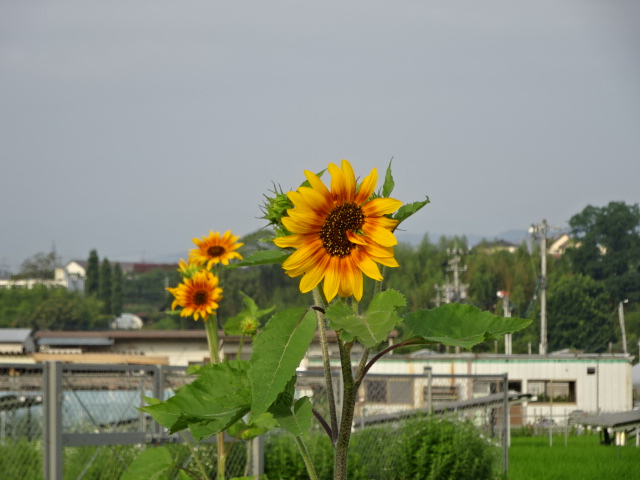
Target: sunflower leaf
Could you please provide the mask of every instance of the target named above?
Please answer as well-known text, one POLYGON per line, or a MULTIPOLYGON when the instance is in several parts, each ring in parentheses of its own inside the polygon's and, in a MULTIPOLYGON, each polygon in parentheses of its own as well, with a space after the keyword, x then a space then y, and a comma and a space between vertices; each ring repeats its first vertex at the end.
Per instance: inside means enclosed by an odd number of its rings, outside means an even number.
POLYGON ((168 474, 177 468, 177 461, 173 458, 170 450, 164 446, 153 448, 148 448, 141 452, 130 465, 121 478, 124 480, 133 480, 146 479, 157 480, 169 478, 168 474))
POLYGON ((169 429, 171 433, 190 428, 192 436, 198 440, 215 434, 226 429, 249 411, 251 400, 251 392, 247 374, 249 364, 245 361, 235 360, 213 365, 209 365, 203 368, 198 378, 191 383, 184 386, 172 397, 163 402, 143 407, 139 410, 147 412, 159 423, 169 429))
POLYGON ((291 253, 286 251, 273 249, 268 249, 255 252, 242 261, 231 264, 225 268, 234 269, 241 267, 281 263, 288 258, 291 253))
POLYGON ((393 217, 396 220, 400 223, 407 219, 411 216, 416 213, 422 208, 426 205, 430 203, 429 197, 426 197, 426 199, 422 201, 418 202, 414 202, 407 204, 402 205, 393 217))
POLYGON ((508 333, 512 333, 522 329, 529 325, 532 321, 513 317, 501 317, 478 309, 470 305, 456 304, 447 304, 431 310, 420 310, 407 314, 404 318, 404 332, 402 340, 418 339, 423 340, 427 343, 441 343, 445 345, 469 348, 485 340, 495 340, 508 333))
POLYGON ((270 410, 278 424, 292 434, 299 437, 306 437, 310 432, 313 417, 312 406, 309 398, 305 396, 296 401, 292 408, 281 405, 274 405, 270 410))
POLYGON ((386 171, 384 183, 382 187, 382 197, 388 198, 391 194, 395 186, 394 180, 392 176, 391 165, 393 158, 390 161, 386 171))
POLYGON ((407 305, 403 295, 393 289, 376 294, 372 300, 366 312, 362 315, 357 314, 343 302, 336 302, 327 308, 326 315, 332 328, 343 331, 343 339, 348 340, 353 336, 366 347, 371 348, 385 340, 390 332, 400 320, 396 313, 397 308, 407 305))
POLYGON ((306 308, 293 308, 277 313, 272 316, 253 342, 253 349, 248 376, 251 387, 252 395, 251 414, 253 419, 265 412, 287 386, 304 356, 315 334, 316 319, 314 311, 306 308))

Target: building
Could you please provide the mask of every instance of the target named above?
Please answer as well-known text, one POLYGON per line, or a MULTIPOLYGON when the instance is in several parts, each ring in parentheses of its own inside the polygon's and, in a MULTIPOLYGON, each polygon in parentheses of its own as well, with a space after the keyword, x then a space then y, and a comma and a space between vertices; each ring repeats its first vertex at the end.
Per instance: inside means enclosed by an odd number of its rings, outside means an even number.
POLYGON ((35 343, 32 329, 26 328, 2 328, 0 331, 0 354, 7 355, 19 355, 30 354, 35 351, 35 343))

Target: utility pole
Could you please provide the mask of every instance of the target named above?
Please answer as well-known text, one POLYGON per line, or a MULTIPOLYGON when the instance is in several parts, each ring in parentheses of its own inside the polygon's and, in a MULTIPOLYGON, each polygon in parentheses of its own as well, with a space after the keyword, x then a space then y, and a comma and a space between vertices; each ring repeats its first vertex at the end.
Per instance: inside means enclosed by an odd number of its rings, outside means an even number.
MULTIPOLYGON (((503 299, 503 317, 511 317, 510 296, 509 292, 504 291, 500 291, 496 293, 498 297, 503 299)), ((505 355, 512 355, 512 334, 505 334, 505 355)))
POLYGON ((540 355, 547 355, 547 323, 546 300, 547 267, 546 258, 547 249, 546 242, 547 238, 548 226, 546 219, 543 219, 542 224, 534 224, 530 227, 529 232, 534 238, 540 240, 541 267, 540 284, 539 282, 540 292, 540 318, 541 326, 539 350, 540 355))
POLYGON ((622 336, 622 342, 623 352, 625 355, 628 353, 627 348, 626 331, 625 326, 624 313, 624 309, 623 305, 628 302, 628 298, 624 300, 619 302, 618 307, 618 312, 620 325, 622 336))
POLYGON ((453 272, 453 301, 458 301, 463 298, 462 292, 465 291, 468 285, 460 283, 460 273, 465 272, 468 268, 465 266, 460 266, 462 250, 458 249, 457 243, 453 249, 448 249, 448 253, 452 256, 448 263, 448 271, 453 272))

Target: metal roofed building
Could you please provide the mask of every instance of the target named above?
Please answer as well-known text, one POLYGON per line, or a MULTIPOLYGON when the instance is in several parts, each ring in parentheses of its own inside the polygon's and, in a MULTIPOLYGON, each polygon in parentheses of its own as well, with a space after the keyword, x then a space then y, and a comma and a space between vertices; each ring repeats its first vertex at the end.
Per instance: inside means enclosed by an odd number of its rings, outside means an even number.
POLYGON ((19 355, 33 353, 35 350, 35 342, 33 336, 33 330, 28 328, 0 328, 0 354, 15 354, 19 355))

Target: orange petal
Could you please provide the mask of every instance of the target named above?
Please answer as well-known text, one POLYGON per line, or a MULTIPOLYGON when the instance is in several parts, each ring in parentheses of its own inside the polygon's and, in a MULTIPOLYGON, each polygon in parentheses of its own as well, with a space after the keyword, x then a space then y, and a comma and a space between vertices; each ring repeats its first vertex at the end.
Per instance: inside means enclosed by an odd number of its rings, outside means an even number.
POLYGON ((397 244, 397 240, 393 233, 387 229, 368 219, 363 225, 362 229, 366 235, 370 237, 373 241, 383 246, 389 247, 397 244))

